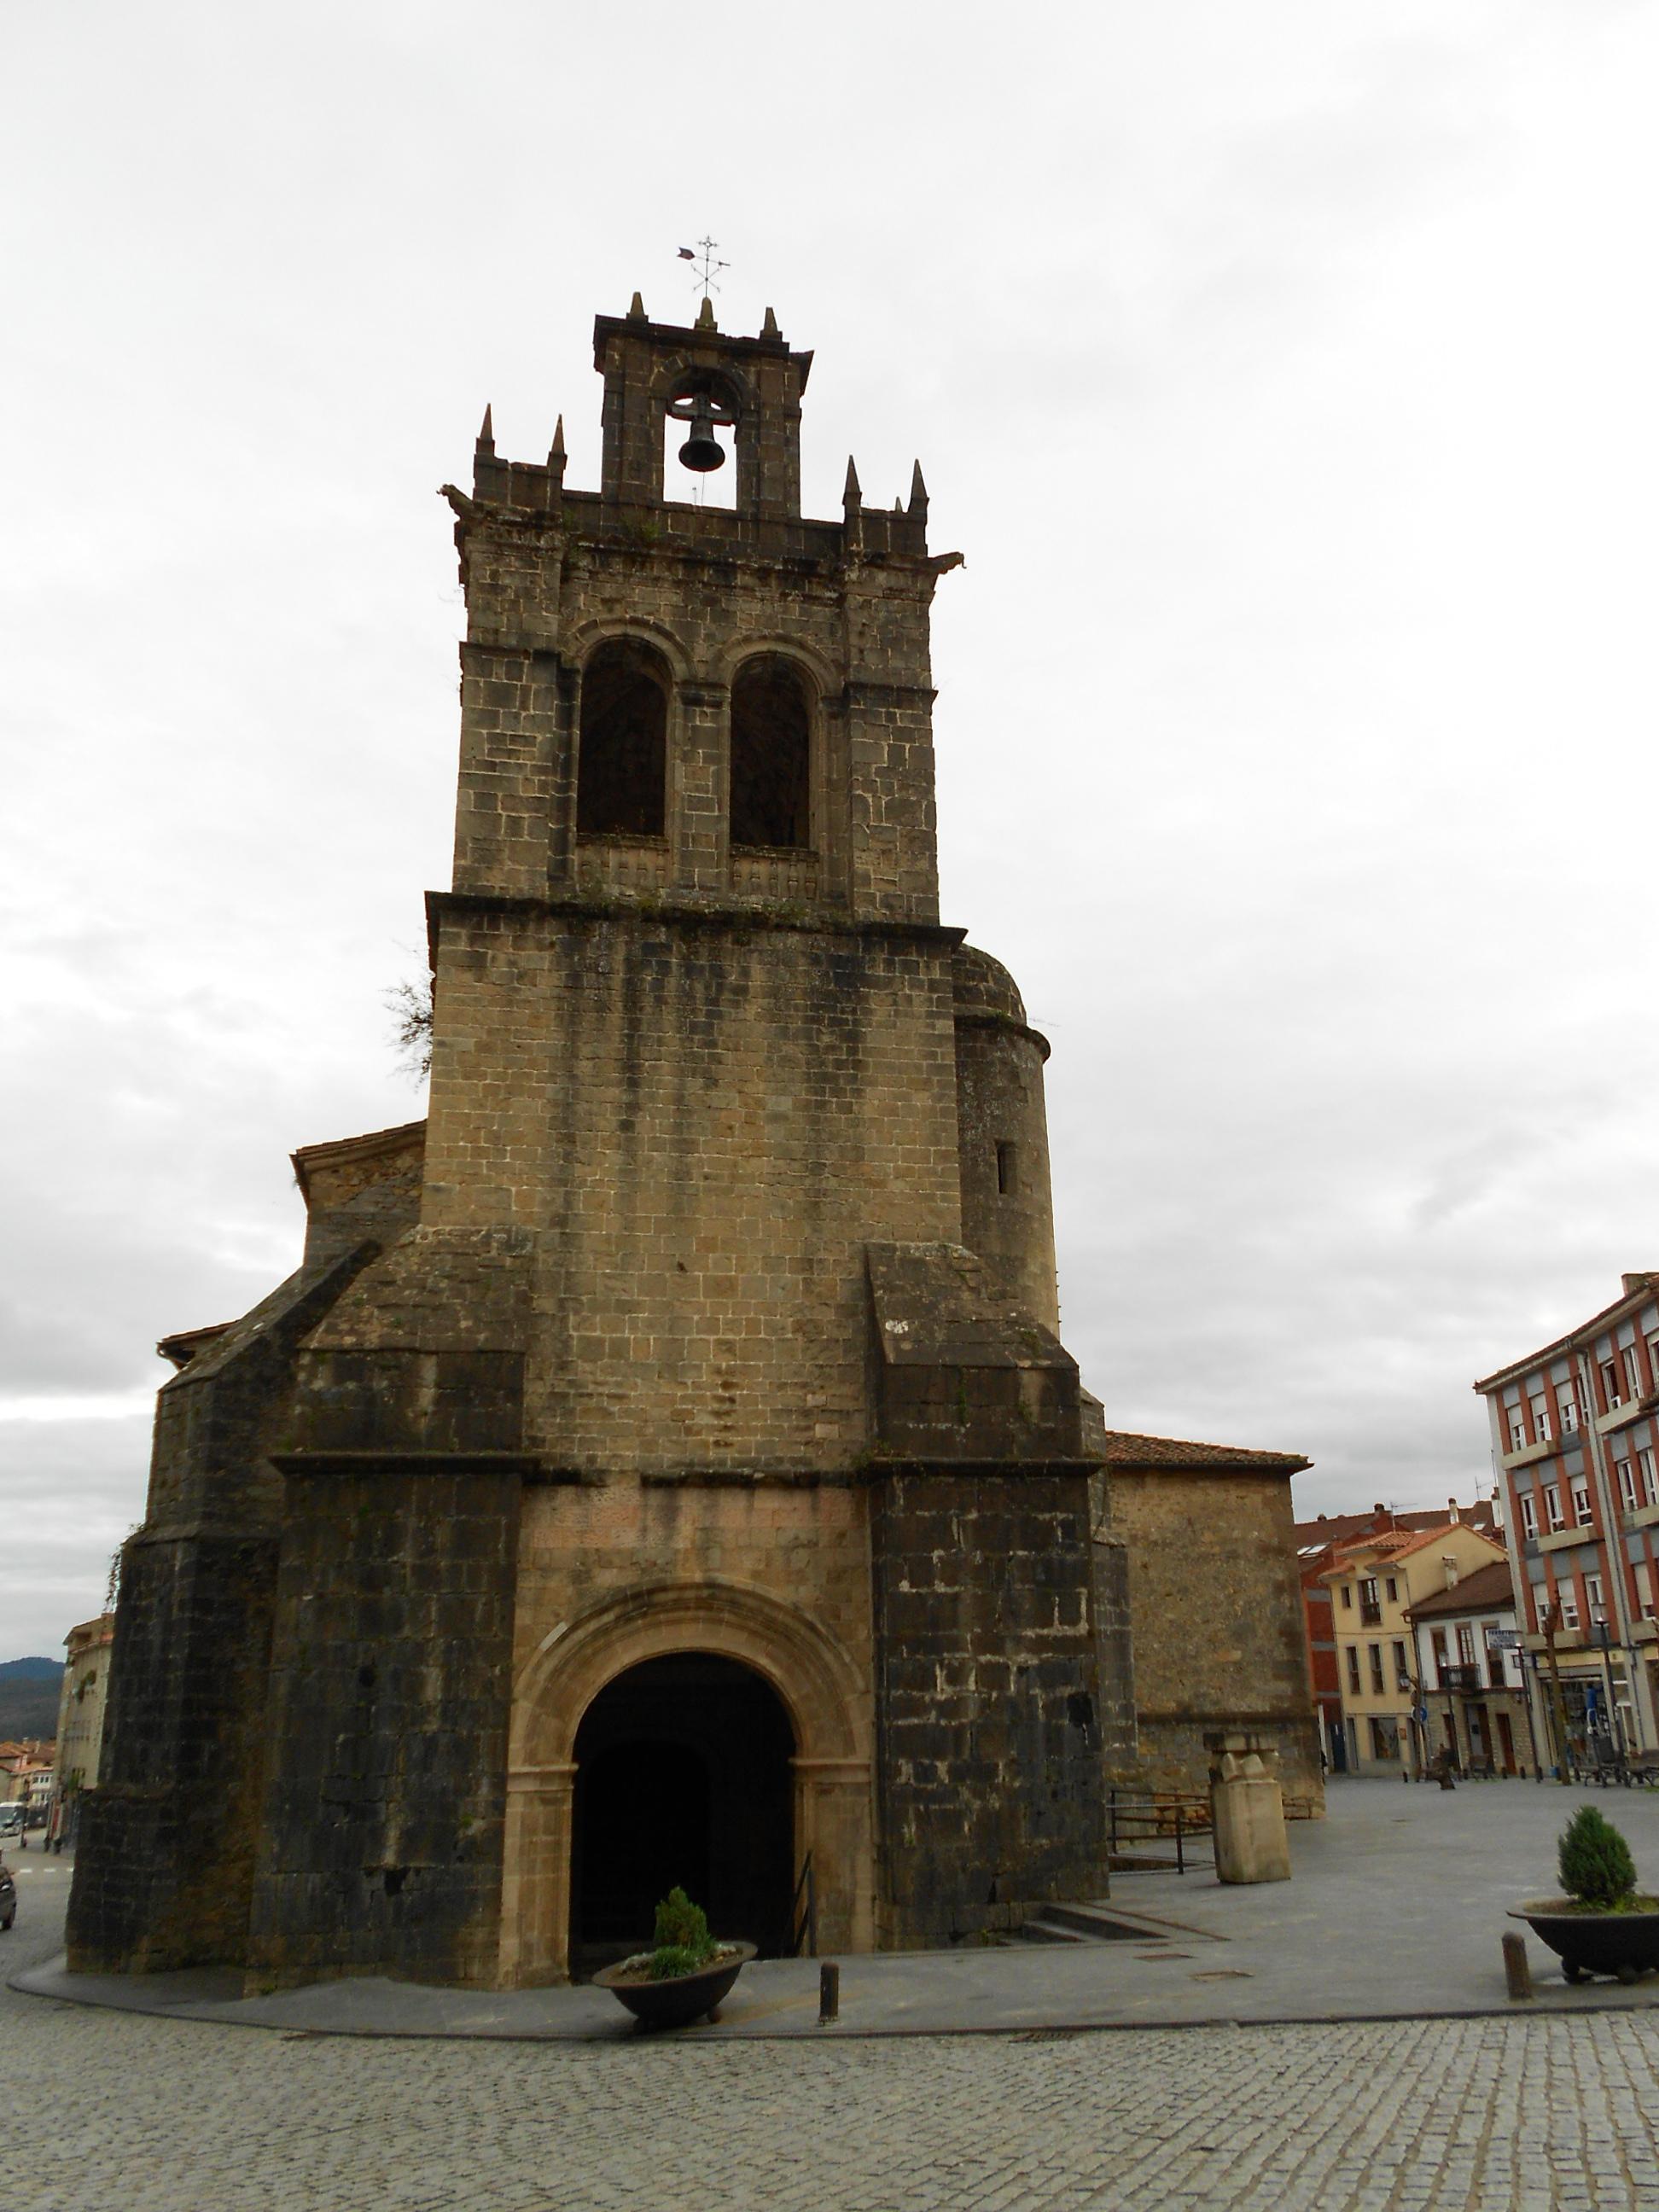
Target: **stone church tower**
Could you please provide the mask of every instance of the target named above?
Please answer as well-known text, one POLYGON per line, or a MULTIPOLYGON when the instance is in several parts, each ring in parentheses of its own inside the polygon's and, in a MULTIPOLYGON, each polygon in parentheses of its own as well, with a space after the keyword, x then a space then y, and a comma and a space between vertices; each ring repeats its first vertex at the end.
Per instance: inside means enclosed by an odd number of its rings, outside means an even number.
POLYGON ((594 325, 605 435, 599 490, 567 489, 562 437, 542 465, 498 458, 486 417, 470 495, 448 487, 467 599, 453 887, 428 899, 434 1008, 428 1121, 297 1153, 310 1230, 301 1270, 240 1322, 169 1340, 147 1523, 127 1550, 102 1786, 89 1806, 70 1919, 74 1964, 128 1970, 232 1960, 264 1983, 359 1971, 511 1986, 556 1979, 643 1938, 655 1896, 683 1881, 723 1933, 790 1948, 810 1868, 822 1951, 940 1943, 1006 1923, 1011 1905, 1104 1889, 1103 1775, 1127 1694, 1119 1555, 1097 1535, 1098 1419, 1058 1337, 1041 1038, 1006 971, 938 918, 928 608, 955 556, 931 554, 921 471, 902 508, 866 509, 851 466, 838 520, 799 514, 799 412, 811 362, 767 320, 757 337, 653 324, 638 301, 594 325), (693 459, 731 438, 735 507, 665 494, 665 456, 687 427, 693 459))

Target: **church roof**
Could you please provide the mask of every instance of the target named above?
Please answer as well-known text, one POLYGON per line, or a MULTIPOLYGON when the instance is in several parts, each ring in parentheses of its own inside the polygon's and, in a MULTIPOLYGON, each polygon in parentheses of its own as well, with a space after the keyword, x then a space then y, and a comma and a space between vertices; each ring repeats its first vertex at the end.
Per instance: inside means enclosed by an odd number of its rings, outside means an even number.
POLYGON ((1310 1468, 1313 1462, 1301 1454, 1258 1450, 1207 1443, 1188 1442, 1127 1432, 1106 1431, 1103 1454, 1108 1466, 1121 1468, 1173 1468, 1196 1471, 1229 1470, 1264 1474, 1296 1472, 1310 1468))

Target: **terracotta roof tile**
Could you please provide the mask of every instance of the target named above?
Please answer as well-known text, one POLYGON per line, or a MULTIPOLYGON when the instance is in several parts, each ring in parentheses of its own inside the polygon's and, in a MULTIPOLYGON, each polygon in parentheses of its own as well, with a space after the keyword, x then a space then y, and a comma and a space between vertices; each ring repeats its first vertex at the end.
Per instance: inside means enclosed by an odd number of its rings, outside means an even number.
POLYGON ((1514 1607, 1514 1596, 1508 1558, 1496 1559, 1461 1577, 1457 1583, 1419 1601, 1408 1609, 1407 1617, 1415 1620, 1434 1615, 1467 1614, 1514 1607))
POLYGON ((1192 1469, 1231 1468, 1262 1472, 1294 1472, 1311 1468, 1312 1462, 1301 1454, 1267 1451, 1146 1436, 1138 1433, 1108 1431, 1104 1437, 1104 1455, 1108 1465, 1127 1468, 1164 1468, 1192 1469))

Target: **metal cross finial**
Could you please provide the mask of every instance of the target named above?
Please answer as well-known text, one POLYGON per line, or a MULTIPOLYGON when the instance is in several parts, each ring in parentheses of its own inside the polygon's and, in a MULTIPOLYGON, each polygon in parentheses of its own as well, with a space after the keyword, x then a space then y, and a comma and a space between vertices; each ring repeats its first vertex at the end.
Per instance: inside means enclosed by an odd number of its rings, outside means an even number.
POLYGON ((729 268, 730 263, 714 258, 718 242, 706 235, 697 242, 699 251, 684 247, 678 249, 678 257, 696 264, 701 261, 695 283, 707 301, 712 292, 721 289, 716 279, 716 273, 729 268))

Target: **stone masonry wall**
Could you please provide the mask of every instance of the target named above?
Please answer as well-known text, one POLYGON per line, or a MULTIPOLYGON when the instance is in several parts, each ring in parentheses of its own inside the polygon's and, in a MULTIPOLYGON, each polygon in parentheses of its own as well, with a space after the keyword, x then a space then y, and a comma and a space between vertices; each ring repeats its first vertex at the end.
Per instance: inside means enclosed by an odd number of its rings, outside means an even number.
POLYGON ((459 1462, 419 1469, 341 1460, 288 1475, 288 1507, 276 1606, 270 1709, 271 1761, 250 1923, 249 1968, 255 1983, 293 1983, 341 1972, 378 1972, 417 1979, 491 1983, 495 1972, 520 1476, 516 1470, 459 1462))
POLYGON ((266 1671, 281 1515, 281 1485, 268 1459, 288 1419, 288 1399, 302 1338, 377 1250, 371 1242, 343 1256, 302 1269, 189 1363, 159 1396, 146 1525, 125 1547, 99 1788, 83 1805, 69 1918, 70 1953, 81 1971, 153 1971, 240 1959, 264 1771, 266 1671))
POLYGON ((1310 1692, 1288 1475, 1113 1469, 1109 1475, 1113 1532, 1128 1559, 1139 1742, 1138 1761, 1112 1778, 1137 1786, 1202 1791, 1208 1786, 1205 1730, 1245 1724, 1276 1737, 1286 1802, 1322 1811, 1323 1796, 1310 1692))
POLYGON ((959 1212, 949 937, 943 933, 835 933, 674 917, 484 908, 454 901, 439 908, 443 1023, 434 1051, 424 1222, 429 1230, 511 1224, 538 1240, 532 1346, 526 1379, 526 1443, 561 1464, 599 1472, 745 1467, 793 1472, 850 1467, 871 1443, 864 1243, 876 1237, 955 1238, 959 1212))
POLYGON ((572 888, 578 879, 574 826, 580 666, 605 636, 638 635, 664 657, 671 674, 667 835, 659 882, 665 890, 727 897, 732 893, 726 818, 730 683, 743 659, 757 652, 785 652, 801 667, 814 696, 813 836, 823 900, 860 916, 928 923, 938 921, 936 832, 927 617, 936 574, 926 560, 802 557, 786 550, 790 533, 778 525, 779 550, 694 553, 672 543, 664 523, 601 524, 571 501, 565 529, 496 508, 472 507, 461 526, 470 635, 463 653, 462 738, 455 851, 455 890, 529 896, 572 888))
POLYGON ((1106 1887, 1097 1656, 1092 1608, 1088 1473, 1068 1474, 892 1474, 873 1492, 872 1542, 885 1945, 939 1945, 1006 1923, 1011 1904, 1101 1894, 1106 1887))

